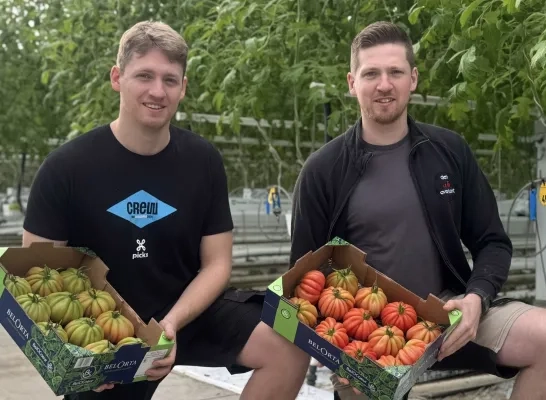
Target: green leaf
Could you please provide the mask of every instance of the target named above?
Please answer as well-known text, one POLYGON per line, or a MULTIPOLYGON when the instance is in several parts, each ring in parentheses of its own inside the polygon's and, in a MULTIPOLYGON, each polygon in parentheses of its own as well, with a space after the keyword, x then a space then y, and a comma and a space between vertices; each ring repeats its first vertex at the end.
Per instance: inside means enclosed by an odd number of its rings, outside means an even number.
POLYGON ((445 62, 445 55, 441 56, 443 57, 438 58, 429 72, 430 80, 434 80, 436 76, 436 73, 440 65, 444 64, 445 62))
POLYGON ((464 75, 470 73, 473 69, 476 58, 475 52, 476 50, 475 46, 473 45, 463 54, 460 61, 458 70, 459 74, 463 74, 464 75))
POLYGON ((465 98, 466 96, 465 95, 467 84, 466 82, 461 82, 456 84, 451 88, 449 89, 448 93, 448 97, 450 101, 457 101, 465 98))
POLYGON ((546 57, 546 40, 543 40, 539 42, 531 49, 531 67, 535 68, 539 62, 542 68, 546 62, 545 55, 546 57))
POLYGON ((497 23, 500 13, 499 9, 494 11, 487 11, 489 12, 485 13, 484 18, 486 21, 488 23, 493 25, 497 23))
POLYGON ((464 49, 464 50, 459 51, 452 56, 447 62, 448 63, 450 63, 459 56, 463 54, 467 53, 468 49, 464 49))
POLYGON ((213 98, 213 105, 216 111, 219 112, 222 108, 223 101, 225 94, 225 93, 221 91, 217 91, 213 98))
POLYGON ((231 82, 235 80, 237 71, 235 69, 231 69, 230 71, 225 77, 221 84, 222 89, 225 89, 231 82))
POLYGON ((205 91, 198 97, 197 102, 201 103, 205 101, 210 97, 210 93, 207 91, 205 91))
POLYGON ((247 10, 245 15, 245 19, 249 17, 256 9, 258 7, 259 3, 254 2, 252 3, 251 3, 247 10))
POLYGON ((408 15, 408 19, 409 23, 413 25, 417 23, 419 16, 420 12, 426 7, 424 6, 418 6, 411 10, 410 14, 408 15))
POLYGON ((231 116, 231 126, 234 132, 234 133, 239 134, 241 133, 241 124, 240 126, 241 119, 241 115, 240 111, 237 107, 233 112, 231 116))
POLYGON ((461 27, 465 27, 474 10, 478 9, 476 8, 485 0, 474 0, 469 6, 465 8, 465 9, 461 14, 460 19, 459 19, 461 27))
POLYGON ((449 107, 448 115, 452 121, 458 121, 468 119, 468 113, 469 115, 470 108, 466 100, 461 102, 456 102, 452 103, 449 107))
POLYGON ((453 49, 454 51, 459 52, 463 50, 466 50, 467 46, 467 41, 460 35, 453 33, 449 39, 449 48, 453 49))
POLYGON ((49 81, 50 71, 48 70, 46 70, 42 72, 41 77, 41 82, 43 85, 47 85, 49 81))
POLYGON ((519 5, 518 1, 516 0, 503 0, 503 3, 507 10, 509 14, 512 14, 516 12, 519 5))

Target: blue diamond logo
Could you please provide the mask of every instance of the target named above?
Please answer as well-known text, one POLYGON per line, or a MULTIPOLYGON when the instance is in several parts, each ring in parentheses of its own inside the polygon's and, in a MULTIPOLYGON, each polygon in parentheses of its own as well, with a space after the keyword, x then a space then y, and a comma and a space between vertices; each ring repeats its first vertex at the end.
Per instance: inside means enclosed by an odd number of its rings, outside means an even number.
POLYGON ((128 221, 141 228, 159 220, 173 213, 177 210, 171 206, 161 201, 143 190, 141 190, 130 196, 108 209, 107 211, 115 215, 128 221))

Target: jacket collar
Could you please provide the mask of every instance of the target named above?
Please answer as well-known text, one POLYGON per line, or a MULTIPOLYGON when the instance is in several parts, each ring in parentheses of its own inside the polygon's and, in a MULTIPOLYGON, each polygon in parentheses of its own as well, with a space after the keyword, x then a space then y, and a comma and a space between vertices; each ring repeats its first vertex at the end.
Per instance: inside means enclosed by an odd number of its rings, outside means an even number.
MULTIPOLYGON (((359 150, 360 146, 358 145, 359 141, 362 136, 362 119, 360 116, 353 126, 349 128, 345 134, 345 143, 348 148, 353 154, 358 155, 355 153, 359 150)), ((407 118, 407 122, 409 130, 410 141, 412 145, 416 144, 416 143, 429 138, 420 128, 415 120, 408 114, 407 118)))

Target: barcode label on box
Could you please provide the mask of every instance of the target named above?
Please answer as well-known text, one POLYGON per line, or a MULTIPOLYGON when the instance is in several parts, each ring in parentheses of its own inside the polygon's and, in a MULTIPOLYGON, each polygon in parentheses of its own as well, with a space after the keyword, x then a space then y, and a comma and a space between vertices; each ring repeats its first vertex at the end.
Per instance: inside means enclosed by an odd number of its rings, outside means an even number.
POLYGON ((167 349, 160 350, 150 351, 145 355, 141 364, 135 374, 134 378, 137 378, 145 376, 145 372, 152 367, 154 361, 159 359, 163 359, 169 350, 167 349))
POLYGON ((87 357, 83 358, 79 358, 76 363, 74 367, 74 369, 89 367, 92 364, 94 357, 87 357))

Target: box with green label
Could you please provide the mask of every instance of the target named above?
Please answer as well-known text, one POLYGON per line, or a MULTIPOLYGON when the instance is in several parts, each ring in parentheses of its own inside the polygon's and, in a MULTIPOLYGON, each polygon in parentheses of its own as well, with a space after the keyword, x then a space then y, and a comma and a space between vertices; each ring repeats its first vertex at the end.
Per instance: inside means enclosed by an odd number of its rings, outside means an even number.
POLYGON ((147 379, 145 373, 154 361, 166 357, 175 343, 166 338, 160 325, 153 318, 147 325, 107 281, 108 267, 91 252, 85 249, 55 246, 51 243, 33 243, 27 248, 18 247, 0 248, 0 323, 57 396, 92 390, 105 383, 128 384, 147 379))
POLYGON ((348 380, 350 384, 373 400, 401 400, 423 373, 435 363, 441 345, 459 322, 462 315, 458 309, 448 312, 443 309, 445 302, 431 294, 424 300, 366 263, 366 253, 340 238, 336 238, 322 247, 301 257, 290 270, 268 286, 262 313, 262 320, 285 338, 296 345, 339 376, 348 380))

